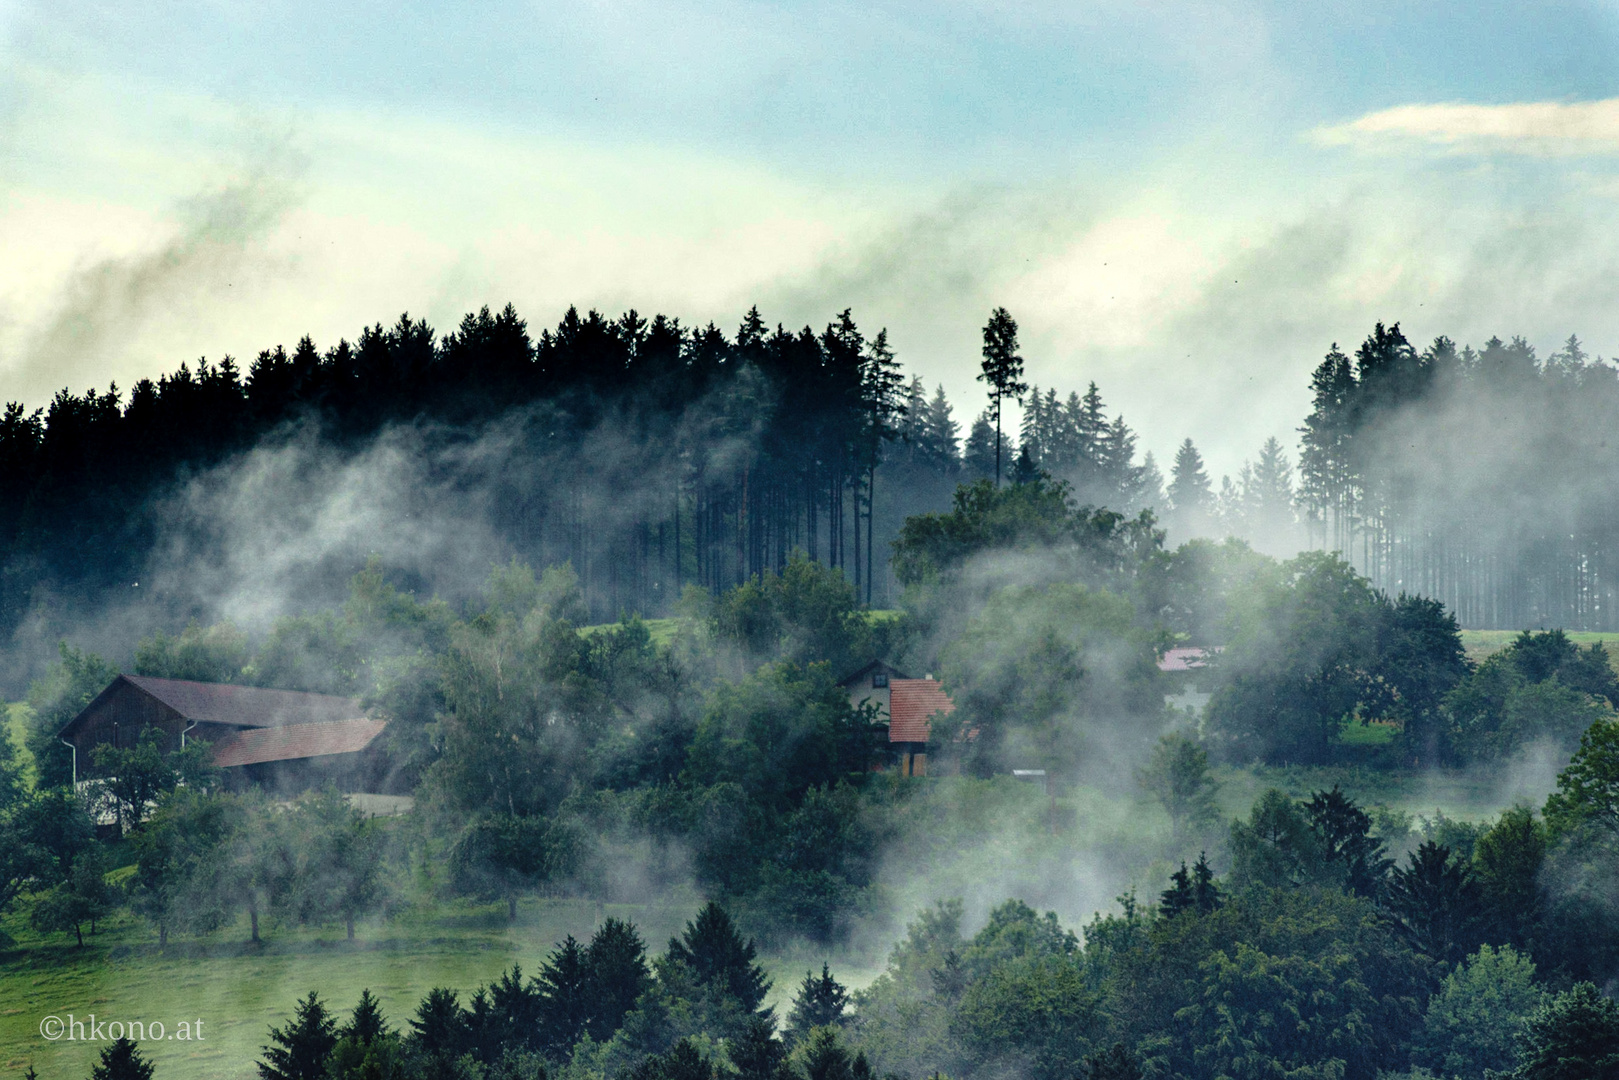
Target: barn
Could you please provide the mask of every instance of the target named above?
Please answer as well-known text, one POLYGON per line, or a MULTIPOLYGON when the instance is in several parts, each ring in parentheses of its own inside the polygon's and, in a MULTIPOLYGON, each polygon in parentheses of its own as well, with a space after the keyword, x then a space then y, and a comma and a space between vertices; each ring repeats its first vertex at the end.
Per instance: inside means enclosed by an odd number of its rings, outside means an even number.
POLYGON ((356 699, 302 692, 121 674, 60 731, 59 738, 73 748, 75 780, 94 778, 93 753, 97 746, 132 747, 147 728, 161 731, 166 752, 199 740, 208 744, 213 762, 233 786, 256 785, 282 795, 330 784, 345 792, 382 792, 387 773, 380 740, 387 722, 368 715, 356 699))

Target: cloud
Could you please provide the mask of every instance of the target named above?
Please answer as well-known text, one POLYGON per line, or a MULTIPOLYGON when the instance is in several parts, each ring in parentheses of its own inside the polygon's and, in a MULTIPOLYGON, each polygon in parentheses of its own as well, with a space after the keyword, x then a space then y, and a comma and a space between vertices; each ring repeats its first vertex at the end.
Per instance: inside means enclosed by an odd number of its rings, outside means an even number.
POLYGON ((1535 155, 1608 154, 1619 152, 1619 97, 1585 102, 1532 102, 1492 105, 1458 103, 1401 105, 1367 114, 1346 124, 1316 128, 1311 134, 1320 144, 1380 147, 1415 141, 1467 153, 1503 152, 1535 155))
POLYGON ((78 386, 95 380, 106 369, 109 356, 120 354, 150 320, 222 298, 260 256, 263 243, 295 201, 292 177, 298 168, 278 152, 254 163, 228 182, 190 198, 181 204, 179 228, 155 247, 136 253, 107 257, 79 266, 60 287, 49 316, 27 337, 18 362, 7 367, 7 379, 16 383, 78 386))

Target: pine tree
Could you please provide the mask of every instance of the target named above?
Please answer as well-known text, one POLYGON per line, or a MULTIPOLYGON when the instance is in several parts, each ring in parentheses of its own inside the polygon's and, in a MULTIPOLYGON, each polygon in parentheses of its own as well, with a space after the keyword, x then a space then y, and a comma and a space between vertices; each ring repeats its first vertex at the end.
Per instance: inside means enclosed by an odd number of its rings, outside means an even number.
POLYGON ((152 1080, 154 1069, 153 1064, 143 1059, 138 1049, 138 1044, 126 1038, 121 1037, 101 1050, 99 1063, 91 1068, 90 1080, 152 1080))
POLYGON ((617 918, 608 918, 597 930, 582 958, 588 972, 589 1030, 593 1038, 603 1042, 616 1031, 650 982, 644 944, 633 925, 617 918))
POLYGON ((1210 483, 1201 457, 1189 437, 1177 451, 1172 470, 1172 479, 1167 494, 1177 526, 1185 535, 1195 535, 1207 527, 1213 502, 1210 483))
POLYGON ((963 466, 970 478, 988 478, 996 474, 996 431, 990 415, 988 410, 975 419, 966 442, 963 455, 963 466))
POLYGON ((589 1022, 592 996, 591 973, 584 948, 569 934, 543 965, 536 981, 541 995, 539 1023, 541 1043, 547 1054, 558 1060, 565 1059, 589 1022))
POLYGON ((1614 1080, 1619 1077, 1619 1004, 1601 995, 1594 984, 1582 981, 1547 1002, 1532 1017, 1521 1037, 1518 1068, 1509 1074, 1513 1080, 1614 1080))
POLYGON ((773 1036, 772 1023, 768 1018, 755 1015, 748 1018, 740 1034, 729 1043, 727 1055, 737 1071, 737 1080, 785 1080, 793 1075, 786 1065, 786 1047, 773 1036))
POLYGON ((1161 514, 1167 500, 1164 488, 1164 479, 1152 452, 1148 451, 1143 457, 1139 485, 1139 506, 1155 510, 1161 514))
POLYGON ((1193 905, 1200 914, 1208 914, 1219 908, 1223 902, 1223 897, 1216 881, 1205 852, 1200 854, 1199 858, 1193 867, 1191 884, 1193 905))
POLYGON ((306 998, 298 1002, 292 1022, 281 1028, 271 1027, 269 1034, 272 1045, 261 1047, 266 1057, 257 1064, 261 1080, 321 1080, 325 1077, 327 1059, 337 1042, 336 1021, 313 991, 306 998))
POLYGON ((1161 894, 1159 909, 1164 918, 1173 918, 1196 908, 1190 875, 1186 864, 1183 860, 1179 869, 1171 875, 1171 887, 1161 894))
POLYGON ((953 474, 960 467, 959 426, 953 418, 952 410, 941 384, 937 386, 934 395, 926 407, 924 422, 922 426, 924 458, 932 467, 947 474, 953 474))
POLYGON ((352 1038, 364 1045, 369 1045, 376 1039, 388 1033, 388 1025, 381 1012, 379 1003, 367 988, 362 990, 361 996, 349 1020, 338 1031, 339 1038, 352 1038))
POLYGON ((1137 439, 1121 414, 1114 417, 1105 432, 1099 450, 1099 462, 1105 488, 1110 493, 1105 505, 1121 510, 1136 505, 1140 497, 1142 475, 1140 467, 1133 464, 1137 439))
POLYGON ((432 988, 418 1007, 415 1017, 410 1020, 411 1040, 418 1051, 436 1060, 453 1061, 465 1051, 468 1033, 467 1013, 459 1004, 456 992, 446 988, 432 988))
POLYGON ((739 1003, 745 1013, 758 1010, 769 987, 769 981, 762 968, 755 963, 756 948, 752 939, 744 941, 727 912, 711 900, 687 926, 682 936, 670 940, 668 951, 670 959, 686 966, 700 984, 715 986, 739 1003))
POLYGON ((847 989, 830 975, 829 966, 823 962, 823 971, 819 977, 807 972, 794 1001, 788 1017, 787 1030, 789 1039, 796 1041, 805 1038, 812 1028, 834 1026, 842 1024, 844 1011, 848 998, 847 989))
POLYGON ((1008 396, 1020 402, 1028 387, 1021 380, 1025 361, 1018 353, 1018 326, 1006 309, 997 306, 983 330, 982 365, 978 380, 988 384, 995 435, 995 458, 994 479, 997 487, 1000 483, 1002 460, 1002 425, 1004 401, 1008 396))

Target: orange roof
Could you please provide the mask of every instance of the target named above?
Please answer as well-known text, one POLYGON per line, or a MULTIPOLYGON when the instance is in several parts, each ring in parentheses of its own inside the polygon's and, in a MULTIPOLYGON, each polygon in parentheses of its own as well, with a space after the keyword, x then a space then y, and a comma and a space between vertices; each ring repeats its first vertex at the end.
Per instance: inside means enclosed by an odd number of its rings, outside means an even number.
POLYGON ((956 705, 943 690, 938 681, 931 679, 893 679, 890 683, 890 719, 889 734, 891 743, 924 743, 928 741, 930 718, 937 713, 952 713, 956 705))
POLYGON ((378 737, 386 726, 386 721, 374 719, 350 719, 241 730, 212 744, 211 755, 216 766, 223 768, 276 761, 318 757, 363 751, 378 737))

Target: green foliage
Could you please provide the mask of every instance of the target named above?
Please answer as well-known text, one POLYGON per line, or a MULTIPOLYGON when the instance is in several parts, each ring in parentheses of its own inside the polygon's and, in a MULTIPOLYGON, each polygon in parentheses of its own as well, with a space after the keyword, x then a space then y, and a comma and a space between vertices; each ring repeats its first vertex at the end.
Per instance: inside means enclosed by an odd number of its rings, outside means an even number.
POLYGON ((1579 746, 1568 766, 1558 776, 1556 791, 1548 797, 1546 808, 1547 823, 1558 833, 1571 832, 1587 825, 1600 829, 1619 839, 1619 720, 1602 719, 1592 723, 1581 736, 1579 746))
POLYGON ((1073 583, 1016 587, 997 590, 942 653, 943 683, 958 705, 953 715, 933 721, 929 759, 964 756, 969 772, 986 776, 1031 761, 1070 775, 1079 762, 1104 750, 1092 733, 1106 724, 1109 742, 1118 738, 1118 719, 1131 717, 1130 728, 1149 736, 1164 712, 1153 643, 1133 631, 1133 609, 1122 597, 1073 583), (979 733, 970 741, 963 735, 972 728, 979 733))
POLYGON ((1453 859, 1449 849, 1427 840, 1408 856, 1407 866, 1394 868, 1386 888, 1388 908, 1417 950, 1437 960, 1456 963, 1478 945, 1483 910, 1481 891, 1467 863, 1453 859))
POLYGON ((228 622, 204 629, 192 620, 178 636, 170 637, 160 630, 136 644, 134 655, 136 675, 214 683, 232 683, 241 681, 248 663, 250 651, 246 636, 228 622))
POLYGON ((1323 839, 1312 828, 1306 812, 1282 792, 1274 788, 1266 791, 1255 804, 1247 821, 1233 821, 1231 829, 1230 847, 1233 859, 1232 882, 1237 887, 1259 886, 1277 888, 1323 882, 1328 876, 1323 839))
POLYGON ((1219 542, 1201 538, 1189 540, 1175 549, 1154 551, 1143 563, 1134 585, 1134 598, 1144 616, 1173 634, 1176 640, 1199 646, 1224 645, 1250 615, 1247 609, 1259 593, 1261 581, 1278 576, 1278 564, 1272 559, 1256 552, 1243 540, 1232 538, 1219 542))
POLYGON ((1548 840, 1545 826, 1529 807, 1519 806, 1508 810, 1477 840, 1472 857, 1473 874, 1479 885, 1483 905, 1493 940, 1507 942, 1522 948, 1528 947, 1539 934, 1544 913, 1544 901, 1539 880, 1548 852, 1548 840))
POLYGON ((802 665, 825 660, 839 674, 891 650, 892 622, 872 622, 865 614, 849 578, 795 550, 779 574, 769 569, 720 595, 714 603, 712 619, 716 638, 740 647, 751 665, 782 658, 802 665))
MULTIPOLYGON (((117 669, 98 656, 78 650, 63 641, 58 646, 60 660, 43 677, 30 685, 27 699, 33 716, 27 744, 35 763, 37 787, 51 787, 69 783, 73 778, 72 751, 58 740, 58 733, 94 699, 118 674, 117 669)), ((90 763, 80 763, 82 769, 90 763)))
POLYGON ((862 774, 886 755, 886 730, 869 711, 855 709, 825 664, 803 668, 785 661, 767 665, 737 683, 721 683, 715 688, 693 738, 684 775, 691 782, 704 785, 735 784, 751 803, 784 811, 811 789, 862 774))
POLYGON ((1512 1074, 1513 1080, 1614 1080, 1619 1077, 1619 1004, 1601 996, 1594 985, 1583 981, 1545 1002, 1531 1017, 1521 1039, 1518 1067, 1512 1074))
POLYGON ((93 758, 102 794, 118 815, 120 826, 139 831, 151 804, 162 795, 175 789, 181 777, 164 751, 165 735, 154 726, 142 729, 134 747, 118 747, 110 743, 103 743, 95 747, 93 758))
POLYGON ((1160 545, 1163 534, 1154 528, 1150 512, 1130 520, 1110 510, 1076 506, 1064 483, 1040 479, 1000 488, 987 479, 958 487, 950 513, 922 514, 907 519, 894 543, 893 572, 907 586, 936 585, 953 580, 973 558, 990 553, 1037 552, 1062 564, 1068 579, 1116 583, 1160 545))
POLYGON ((99 845, 93 845, 76 859, 64 879, 58 881, 36 899, 29 917, 35 928, 47 932, 73 932, 79 947, 84 945, 83 930, 88 924, 91 928, 113 908, 115 899, 114 891, 105 880, 108 865, 105 853, 99 845))
MULTIPOLYGON (((648 988, 651 982, 644 944, 635 928, 623 920, 607 919, 597 930, 582 957, 584 996, 587 1028, 594 1039, 605 1040, 617 1030, 648 988)), ((555 1007, 561 1004, 553 998, 550 1003, 555 1007)))
POLYGON ((1161 737, 1153 749, 1147 765, 1137 773, 1137 783, 1160 801, 1171 822, 1171 847, 1178 851, 1188 837, 1206 831, 1217 823, 1219 816, 1215 800, 1220 785, 1210 774, 1207 752, 1193 739, 1181 732, 1172 732, 1161 737))
POLYGON ((1564 754, 1572 750, 1582 733, 1598 720, 1612 719, 1614 702, 1619 702, 1619 684, 1609 666, 1606 651, 1599 642, 1582 651, 1560 631, 1535 634, 1525 631, 1507 648, 1487 658, 1472 676, 1450 693, 1445 702, 1451 740, 1462 760, 1488 761, 1507 758, 1533 743, 1549 743, 1564 754))
POLYGON ((383 908, 390 893, 384 861, 384 838, 379 820, 365 818, 337 792, 329 790, 302 797, 278 823, 287 842, 280 852, 286 861, 273 901, 278 912, 300 923, 342 923, 350 940, 354 939, 356 919, 383 908))
POLYGON ((515 917, 517 896, 551 882, 564 880, 576 870, 581 840, 566 822, 501 814, 490 814, 477 817, 453 844, 448 857, 451 887, 462 894, 507 899, 511 917, 515 917))
POLYGON ((1546 995, 1534 982, 1535 966, 1529 959, 1506 945, 1498 949, 1485 945, 1447 975, 1427 1006, 1416 1058, 1447 1076, 1478 1077, 1512 1059, 1521 1034, 1546 995))

